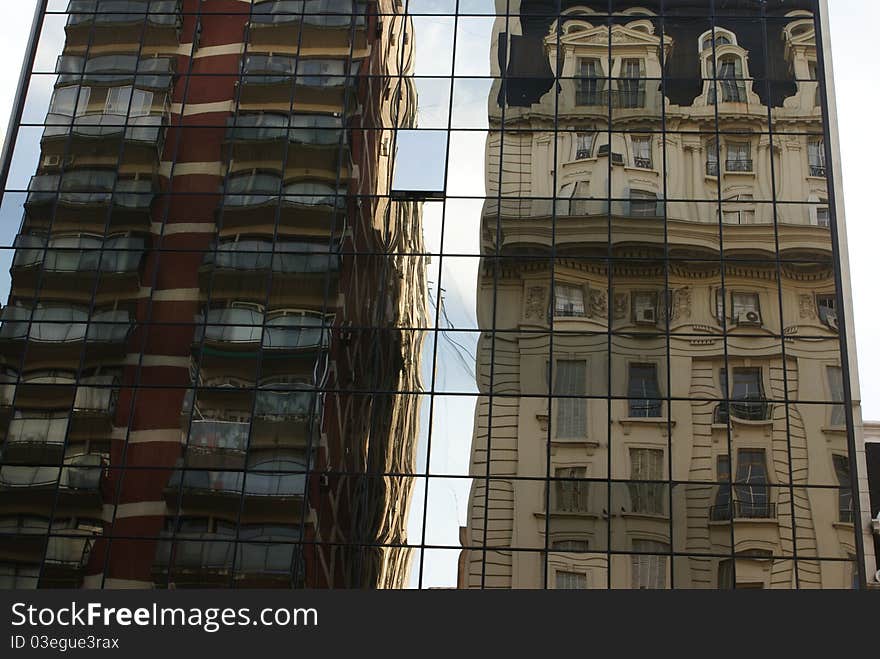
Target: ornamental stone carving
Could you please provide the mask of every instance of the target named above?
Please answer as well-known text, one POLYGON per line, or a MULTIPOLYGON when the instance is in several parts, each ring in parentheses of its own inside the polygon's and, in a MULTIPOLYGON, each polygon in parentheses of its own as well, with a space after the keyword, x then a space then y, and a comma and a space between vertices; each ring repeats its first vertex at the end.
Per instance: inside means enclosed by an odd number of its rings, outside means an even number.
POLYGON ((671 314, 670 321, 675 321, 681 318, 691 318, 691 288, 687 286, 682 288, 674 290, 672 295, 671 314))
POLYGON ((547 286, 538 285, 536 286, 528 286, 526 293, 525 314, 524 312, 525 319, 530 321, 545 322, 547 313, 547 286))
POLYGON ((607 291, 595 289, 590 289, 589 293, 590 301, 590 315, 602 318, 607 318, 608 314, 607 291))
POLYGON ((817 317, 815 307, 812 296, 808 294, 801 294, 799 297, 799 312, 800 318, 807 319, 814 319, 817 317))
POLYGON ((625 319, 629 314, 629 295, 626 293, 614 293, 614 320, 620 320, 625 319))

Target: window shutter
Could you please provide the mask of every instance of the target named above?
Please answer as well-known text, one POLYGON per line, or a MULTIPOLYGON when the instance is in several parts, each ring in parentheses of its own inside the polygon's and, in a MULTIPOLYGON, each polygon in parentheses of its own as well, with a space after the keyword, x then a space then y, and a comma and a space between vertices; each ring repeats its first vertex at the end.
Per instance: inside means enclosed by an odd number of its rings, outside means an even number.
POLYGON ((556 436, 563 438, 581 438, 586 436, 587 426, 587 403, 586 399, 578 397, 586 395, 586 362, 582 360, 558 360, 556 364, 553 395, 558 396, 568 396, 563 398, 555 398, 556 410, 556 436))

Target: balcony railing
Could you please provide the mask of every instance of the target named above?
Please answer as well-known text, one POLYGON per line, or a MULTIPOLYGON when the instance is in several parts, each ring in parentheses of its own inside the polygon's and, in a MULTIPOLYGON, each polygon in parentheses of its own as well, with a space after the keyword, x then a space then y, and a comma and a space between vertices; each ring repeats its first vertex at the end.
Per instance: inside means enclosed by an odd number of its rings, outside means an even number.
POLYGON ((216 246, 216 251, 209 252, 205 255, 204 264, 220 269, 247 271, 272 271, 280 274, 303 273, 324 273, 339 271, 340 255, 331 252, 326 244, 320 244, 300 242, 286 242, 274 243, 267 241, 248 240, 236 242, 221 243, 216 246))
POLYGON ((122 310, 103 311, 92 314, 90 319, 88 311, 63 307, 38 308, 32 311, 24 307, 10 306, 0 311, 0 338, 49 343, 68 343, 85 341, 95 343, 120 343, 126 340, 132 326, 131 316, 128 311, 122 310))
POLYGON ((719 165, 717 161, 708 161, 706 164, 706 176, 712 176, 717 177, 719 174, 719 165))
POLYGON ((237 545, 226 536, 212 533, 197 534, 180 534, 173 538, 167 532, 158 544, 155 565, 163 572, 170 568, 182 572, 217 572, 228 573, 234 566, 237 574, 270 574, 288 575, 294 571, 301 548, 286 536, 259 536, 237 545))
POLYGON ((579 106, 591 106, 610 107, 614 109, 633 109, 646 107, 646 93, 645 89, 633 90, 610 90, 604 89, 604 85, 598 85, 589 81, 578 81, 579 83, 576 89, 575 104, 579 106))
POLYGON ((295 81, 297 85, 320 88, 336 88, 354 84, 359 62, 342 59, 302 59, 295 57, 280 55, 266 55, 255 54, 246 56, 242 68, 242 84, 247 85, 255 84, 260 85, 281 83, 295 81))
POLYGON ((826 177, 826 169, 825 165, 815 165, 811 164, 809 167, 810 171, 810 176, 821 177, 826 177))
POLYGON ((28 189, 27 204, 31 205, 53 203, 57 200, 59 204, 78 206, 106 205, 112 202, 114 206, 130 209, 149 210, 155 193, 154 184, 151 180, 117 179, 116 172, 103 170, 74 170, 61 175, 41 175, 32 177, 28 189))
POLYGON ((166 118, 164 114, 156 114, 134 117, 118 114, 85 114, 74 117, 67 115, 49 113, 46 118, 43 139, 50 139, 72 135, 84 138, 97 139, 121 136, 125 141, 160 145, 166 118))
MULTIPOLYGON (((174 539, 167 537, 160 540, 157 546, 155 564, 162 572, 172 568, 176 571, 187 572, 227 572, 232 569, 235 543, 229 540, 227 536, 209 533, 194 536, 190 534, 179 534, 174 539)), ((171 536, 165 532, 164 536, 171 536)))
POLYGON ((715 521, 723 521, 733 519, 776 519, 776 504, 766 501, 741 501, 737 500, 728 503, 724 503, 716 505, 710 507, 710 520, 715 521))
POLYGON ((316 114, 312 115, 298 114, 292 116, 277 114, 254 114, 230 118, 228 121, 227 136, 228 141, 268 141, 287 140, 292 143, 321 146, 337 146, 345 143, 345 132, 342 128, 342 119, 332 115, 316 114))
POLYGON ((181 9, 180 0, 71 0, 67 8, 68 15, 67 26, 73 26, 86 24, 111 25, 144 24, 145 20, 149 24, 159 26, 179 26, 181 21, 181 9))
POLYGON ((19 536, 43 536, 48 535, 50 527, 49 520, 46 518, 33 516, 19 515, 8 516, 0 517, 0 537, 19 536))
POLYGON ((282 186, 281 178, 270 174, 258 174, 244 177, 234 177, 229 180, 224 202, 229 207, 250 207, 282 203, 313 208, 320 207, 341 209, 345 208, 347 191, 343 188, 335 188, 328 184, 312 181, 295 182, 282 186))
POLYGON ((745 397, 729 401, 722 402, 716 407, 714 416, 716 424, 726 424, 730 417, 742 420, 751 421, 768 421, 771 417, 772 407, 770 403, 758 396, 752 397, 745 397))
POLYGON ((250 426, 248 422, 223 421, 204 419, 195 419, 191 422, 189 435, 188 448, 238 452, 244 452, 247 448, 250 426))
POLYGON ((81 378, 80 383, 76 390, 73 410, 77 413, 104 414, 111 415, 115 412, 118 393, 116 386, 118 382, 117 378, 111 375, 101 375, 81 378))
POLYGON ((85 237, 49 239, 48 245, 43 237, 32 235, 21 235, 16 238, 16 250, 13 262, 13 268, 22 268, 36 266, 42 263, 45 271, 59 273, 101 272, 107 274, 118 274, 138 271, 146 243, 143 238, 127 237, 117 237, 104 240, 85 237))
POLYGON ((263 329, 264 315, 257 311, 246 309, 226 308, 209 310, 206 317, 202 316, 197 317, 196 342, 203 340, 220 343, 239 344, 262 344, 264 349, 326 348, 329 344, 329 328, 324 326, 325 321, 321 316, 302 314, 284 315, 266 319, 263 329))
POLYGON ((87 59, 76 56, 63 55, 58 58, 56 65, 56 71, 59 75, 55 86, 74 84, 84 84, 92 86, 117 86, 123 83, 128 83, 140 89, 166 89, 172 84, 175 60, 167 57, 143 57, 119 54, 98 56, 87 59))
POLYGON ((753 161, 750 159, 728 159, 725 164, 726 171, 731 172, 753 172, 753 161))
POLYGON ((317 414, 320 406, 320 399, 316 390, 309 388, 298 388, 294 385, 289 385, 285 388, 280 384, 274 390, 257 390, 254 411, 255 417, 271 421, 301 418, 308 418, 317 414))
POLYGON ((298 497, 304 495, 306 480, 306 467, 303 463, 281 460, 254 466, 248 471, 188 470, 176 470, 172 475, 168 485, 169 490, 180 489, 208 494, 233 494, 257 497, 298 497), (285 471, 281 474, 270 470, 285 471))
POLYGON ((14 418, 10 421, 6 440, 11 444, 31 444, 59 448, 64 447, 69 420, 65 415, 61 417, 22 417, 14 418))
POLYGON ((57 486, 69 490, 96 491, 99 487, 103 476, 105 460, 101 455, 93 454, 86 454, 67 459, 63 468, 51 466, 23 466, 5 465, 0 468, 0 488, 7 489, 19 489, 57 486))
MULTIPOLYGON (((86 566, 94 543, 94 538, 92 534, 87 532, 80 537, 69 537, 53 536, 49 538, 46 547, 45 562, 50 565, 61 566, 80 570, 86 566)), ((75 531, 66 531, 65 533, 71 534, 75 531)))
POLYGON ((252 25, 273 25, 291 23, 300 23, 326 28, 355 26, 359 27, 365 25, 365 3, 355 2, 351 0, 271 0, 254 3, 251 19, 252 25))
POLYGON ((653 169, 653 164, 651 159, 637 156, 633 159, 635 168, 653 169))
POLYGON ((662 400, 658 399, 630 399, 628 402, 628 412, 630 417, 637 418, 652 418, 661 417, 662 413, 662 400))

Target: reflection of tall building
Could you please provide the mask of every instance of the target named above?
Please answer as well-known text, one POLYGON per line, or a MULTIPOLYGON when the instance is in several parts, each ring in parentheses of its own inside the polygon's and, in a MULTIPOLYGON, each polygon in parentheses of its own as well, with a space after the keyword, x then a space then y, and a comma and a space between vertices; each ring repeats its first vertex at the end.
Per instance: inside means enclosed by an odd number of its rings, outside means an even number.
POLYGON ((613 2, 579 2, 557 15, 550 4, 526 1, 495 21, 493 75, 505 77, 490 93, 486 202, 482 218, 483 260, 478 286, 480 392, 472 458, 472 487, 459 581, 461 587, 650 588, 834 588, 857 584, 862 540, 852 488, 855 460, 849 410, 859 417, 844 385, 849 374, 837 318, 848 291, 841 281, 829 182, 829 122, 823 118, 823 72, 812 2, 771 2, 701 11, 692 3, 667 3, 663 18, 657 2, 613 2))
MULTIPOLYGON (((51 104, 16 246, 11 295, 0 325, 3 451, 0 466, 0 586, 164 587, 213 586, 402 587, 410 561, 405 524, 413 483, 383 474, 413 473, 419 398, 394 393, 419 391, 420 332, 426 309, 424 267, 422 242, 420 205, 389 198, 394 128, 412 126, 416 99, 410 80, 410 25, 396 2, 219 2, 208 12, 196 0, 71 0, 51 104)), ((50 78, 33 75, 31 89, 50 78)))

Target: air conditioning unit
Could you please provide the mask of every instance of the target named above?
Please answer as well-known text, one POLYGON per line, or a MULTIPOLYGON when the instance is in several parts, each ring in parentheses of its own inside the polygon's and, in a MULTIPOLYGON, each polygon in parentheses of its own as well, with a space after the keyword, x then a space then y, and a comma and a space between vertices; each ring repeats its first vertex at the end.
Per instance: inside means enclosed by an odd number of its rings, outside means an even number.
POLYGON ((656 324, 656 312, 654 308, 650 307, 636 308, 635 315, 635 322, 638 324, 649 324, 653 325, 656 324))
POLYGON ((736 319, 735 318, 737 324, 748 325, 758 325, 761 323, 761 319, 760 314, 756 311, 750 311, 737 314, 736 319))
POLYGON ((612 151, 611 158, 612 164, 615 165, 623 166, 625 161, 623 155, 619 153, 613 153, 612 151))

